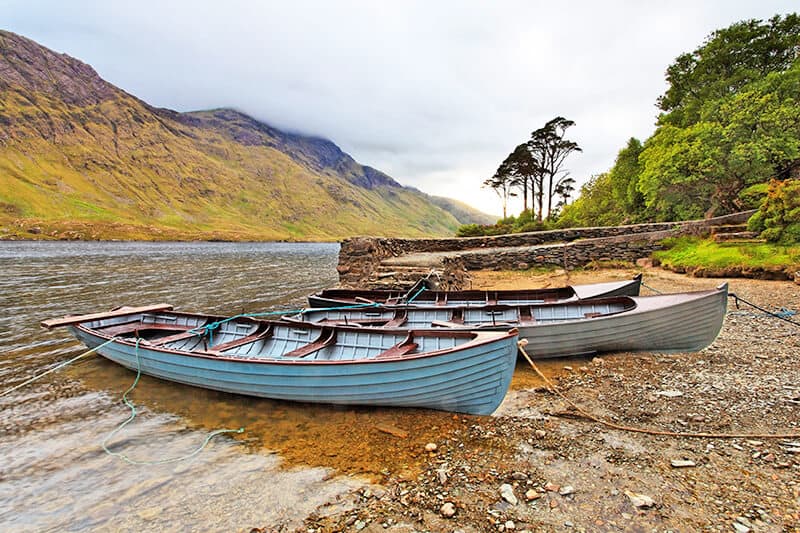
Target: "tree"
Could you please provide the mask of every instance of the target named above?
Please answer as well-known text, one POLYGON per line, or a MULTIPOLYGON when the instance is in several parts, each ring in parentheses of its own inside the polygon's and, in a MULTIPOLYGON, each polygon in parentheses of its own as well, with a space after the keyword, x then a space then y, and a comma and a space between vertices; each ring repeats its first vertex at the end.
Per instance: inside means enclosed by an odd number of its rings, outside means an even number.
POLYGON ((561 210, 557 223, 561 227, 584 227, 614 225, 621 223, 622 213, 617 207, 614 199, 611 181, 608 172, 593 177, 582 186, 579 197, 571 204, 567 205, 561 210))
POLYGON ((777 15, 765 22, 758 20, 746 20, 712 33, 701 46, 692 52, 680 55, 667 69, 666 76, 670 88, 658 99, 658 106, 664 112, 659 119, 659 123, 685 127, 697 122, 704 106, 708 103, 722 99, 735 93, 747 85, 761 79, 770 73, 787 70, 796 62, 800 51, 800 15, 790 14, 783 17, 777 15))
POLYGON ((647 141, 639 158, 642 168, 638 187, 644 196, 647 207, 653 209, 658 219, 688 218, 734 211, 740 208, 739 192, 752 184, 765 182, 772 178, 785 176, 790 166, 800 158, 800 60, 789 70, 773 73, 748 85, 735 94, 706 104, 697 122, 685 127, 666 124, 659 126, 653 136, 647 141))
POLYGON ((494 175, 483 182, 483 186, 492 188, 501 200, 503 212, 503 219, 507 218, 507 205, 509 197, 514 195, 513 189, 516 185, 516 183, 511 166, 506 159, 498 168, 494 175))
POLYGON ((563 181, 567 178, 568 174, 562 167, 566 158, 573 152, 582 150, 576 143, 565 138, 566 130, 576 123, 559 116, 549 121, 542 127, 532 132, 531 137, 527 144, 533 158, 538 163, 537 176, 540 181, 540 185, 537 192, 538 210, 538 221, 542 222, 543 196, 547 195, 547 217, 551 219, 552 211, 552 202, 555 191, 563 181))
POLYGON ((619 151, 613 167, 609 173, 609 177, 615 200, 627 215, 638 218, 644 207, 644 198, 638 188, 639 178, 643 169, 639 157, 643 150, 643 146, 638 139, 631 137, 625 148, 619 151))

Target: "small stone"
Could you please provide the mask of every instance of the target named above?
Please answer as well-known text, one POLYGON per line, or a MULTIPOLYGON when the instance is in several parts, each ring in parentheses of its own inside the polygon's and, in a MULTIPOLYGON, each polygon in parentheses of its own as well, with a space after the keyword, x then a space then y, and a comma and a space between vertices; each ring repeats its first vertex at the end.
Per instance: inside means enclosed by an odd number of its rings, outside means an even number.
POLYGON ((445 502, 440 509, 440 513, 443 517, 448 518, 453 517, 456 513, 456 509, 453 503, 449 502, 445 502))
POLYGON ((544 489, 549 492, 558 492, 560 488, 560 486, 551 482, 549 482, 544 485, 544 489))
POLYGON ((512 486, 508 484, 504 484, 500 486, 499 492, 502 498, 507 502, 512 505, 517 505, 518 501, 514 493, 512 486))
POLYGON ((573 486, 567 485, 568 486, 561 487, 559 491, 558 491, 561 496, 565 496, 570 495, 575 493, 575 490, 573 486))
POLYGON ((505 522, 504 527, 505 525, 505 530, 509 531, 510 530, 514 530, 516 529, 516 525, 513 521, 509 520, 510 521, 505 522))
POLYGON ((663 391, 660 391, 655 394, 657 395, 669 398, 673 398, 683 396, 683 392, 678 390, 667 390, 663 391))
POLYGON ((546 431, 539 429, 534 432, 534 434, 537 439, 541 439, 545 437, 547 435, 546 431))
POLYGON ((771 462, 775 460, 775 455, 772 453, 768 453, 761 458, 766 462, 771 462))
POLYGON ((525 497, 527 501, 534 501, 540 499, 542 496, 542 494, 538 492, 533 489, 530 489, 525 493, 525 497))
POLYGON ((552 509, 556 508, 558 506, 558 502, 555 500, 550 500, 549 503, 549 507, 552 509))
POLYGON ((563 369, 567 371, 573 371, 573 367, 569 366, 564 366, 563 369))
POLYGON ((438 470, 437 471, 437 475, 439 482, 443 485, 447 482, 448 478, 446 471, 442 469, 438 470))
POLYGON ((621 515, 623 519, 630 520, 632 517, 632 515, 628 513, 622 512, 621 515))
POLYGON ((749 528, 753 528, 753 525, 746 517, 742 516, 738 516, 736 519, 737 522, 749 528))
POLYGON ((675 468, 680 468, 693 467, 697 466, 695 462, 690 460, 675 460, 675 459, 670 461, 671 466, 675 468))
POLYGON ((630 500, 633 505, 638 508, 649 508, 655 505, 654 500, 649 496, 644 494, 636 493, 625 491, 625 494, 630 500))
POLYGON ((528 479, 528 475, 522 472, 515 472, 512 474, 512 478, 519 481, 528 479))
POLYGON ((748 533, 752 530, 750 528, 738 522, 733 522, 732 525, 733 529, 738 533, 748 533))
POLYGON ((433 443, 434 442, 430 442, 425 445, 425 451, 428 452, 435 452, 438 448, 437 444, 433 443))

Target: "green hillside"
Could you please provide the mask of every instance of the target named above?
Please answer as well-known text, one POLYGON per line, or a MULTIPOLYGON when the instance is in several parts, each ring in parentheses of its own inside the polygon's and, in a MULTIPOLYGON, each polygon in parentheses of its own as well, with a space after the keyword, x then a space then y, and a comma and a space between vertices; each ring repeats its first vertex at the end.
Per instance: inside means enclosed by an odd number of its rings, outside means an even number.
POLYGON ((357 234, 392 236, 428 236, 451 235, 460 222, 451 214, 433 204, 425 194, 403 187, 381 172, 359 164, 328 140, 284 133, 234 110, 218 110, 185 114, 154 108, 100 79, 91 67, 65 55, 55 53, 13 33, 0 32, 0 238, 166 239, 295 240, 333 240, 357 234))

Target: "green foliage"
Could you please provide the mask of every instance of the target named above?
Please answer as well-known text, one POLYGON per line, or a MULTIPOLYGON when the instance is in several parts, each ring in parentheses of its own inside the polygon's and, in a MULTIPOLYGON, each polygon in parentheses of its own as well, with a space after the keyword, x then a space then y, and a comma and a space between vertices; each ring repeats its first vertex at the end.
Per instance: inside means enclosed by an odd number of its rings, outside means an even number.
POLYGON ((796 14, 789 14, 784 17, 776 16, 765 22, 758 20, 746 20, 713 32, 701 46, 692 52, 680 55, 668 68, 666 75, 670 87, 658 101, 659 107, 665 112, 660 118, 660 123, 686 127, 700 120, 701 111, 706 103, 723 99, 772 72, 787 70, 797 60, 797 48, 800 41, 800 17, 796 14))
POLYGON ((557 221, 557 227, 586 227, 618 225, 622 223, 624 214, 614 196, 614 191, 609 173, 604 173, 593 177, 581 187, 581 193, 576 201, 564 207, 557 221))
POLYGON ((746 210, 751 209, 758 209, 766 197, 768 189, 768 183, 757 183, 742 190, 738 195, 741 207, 746 210))
POLYGON ((747 226, 748 231, 762 233, 766 228, 763 211, 757 211, 748 219, 747 226))
POLYGON ((473 224, 463 225, 459 227, 456 233, 456 237, 464 237, 485 236, 500 235, 514 233, 542 231, 556 228, 556 224, 546 221, 539 222, 535 213, 531 210, 525 210, 517 217, 511 216, 500 219, 495 225, 483 225, 473 224))
POLYGON ((757 214, 762 222, 763 229, 761 236, 768 241, 787 245, 791 244, 800 243, 800 180, 774 180, 770 182, 766 197, 757 214))
POLYGON ((772 177, 786 173, 793 162, 800 159, 800 61, 786 71, 772 73, 722 100, 707 103, 700 116, 701 120, 685 127, 679 127, 668 124, 661 125, 647 142, 640 158, 644 168, 638 183, 648 207, 653 210, 656 219, 685 218, 735 211, 746 207, 738 195, 749 185, 765 182, 772 177))
POLYGON ((693 237, 681 237, 663 241, 668 249, 654 252, 653 257, 666 266, 673 268, 689 269, 698 267, 711 268, 719 268, 742 267, 751 269, 769 267, 790 267, 800 264, 800 247, 785 246, 768 243, 738 244, 730 244, 716 243, 712 240, 693 237))
POLYGON ((631 137, 628 142, 627 146, 619 152, 614 165, 609 173, 614 199, 619 207, 636 219, 644 208, 644 198, 638 188, 639 177, 642 172, 642 163, 638 159, 644 148, 639 140, 631 137))

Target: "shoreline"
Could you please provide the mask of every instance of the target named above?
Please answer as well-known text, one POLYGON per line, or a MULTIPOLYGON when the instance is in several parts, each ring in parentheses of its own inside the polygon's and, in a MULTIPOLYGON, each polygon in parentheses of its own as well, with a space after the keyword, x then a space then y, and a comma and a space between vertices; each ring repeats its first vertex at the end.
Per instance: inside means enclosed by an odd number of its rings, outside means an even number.
MULTIPOLYGON (((800 531, 800 384, 800 330, 782 321, 730 305, 722 332, 712 345, 696 353, 666 354, 644 352, 608 354, 582 362, 567 360, 553 378, 559 391, 592 413, 623 425, 665 431, 754 434, 751 438, 722 439, 657 436, 611 429, 586 420, 539 384, 522 382, 509 393, 500 409, 491 417, 470 417, 468 424, 442 433, 433 451, 419 450, 425 457, 421 473, 413 479, 389 475, 383 483, 351 494, 352 509, 335 511, 324 506, 306 520, 302 530, 322 532, 356 529, 369 532, 456 531, 642 531, 647 530, 800 531), (764 434, 794 432, 799 439, 767 439, 764 434)), ((630 268, 577 273, 539 274, 512 272, 477 272, 473 277, 473 288, 501 288, 505 285, 559 286, 567 275, 571 282, 621 280, 632 275, 630 268)), ((800 309, 800 287, 788 281, 730 280, 732 291, 766 308, 800 309)), ((650 294, 648 286, 665 292, 704 289, 710 281, 656 269, 645 270, 643 294, 650 294)))

